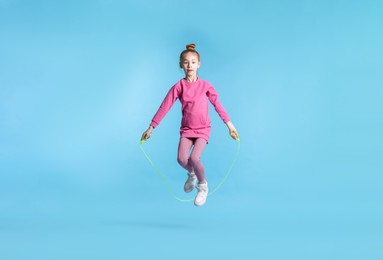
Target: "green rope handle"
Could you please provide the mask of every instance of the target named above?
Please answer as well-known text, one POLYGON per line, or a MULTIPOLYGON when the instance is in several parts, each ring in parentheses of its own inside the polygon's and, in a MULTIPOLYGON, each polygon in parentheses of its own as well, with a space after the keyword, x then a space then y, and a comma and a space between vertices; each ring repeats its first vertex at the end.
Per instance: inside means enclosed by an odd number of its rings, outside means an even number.
MULTIPOLYGON (((185 199, 179 198, 176 194, 171 188, 154 163, 146 152, 143 147, 143 143, 146 141, 144 139, 140 141, 140 148, 146 158, 152 166, 154 170, 164 183, 171 195, 177 200, 181 202, 189 202, 194 201, 194 198, 189 199, 185 199)), ((241 139, 237 138, 238 146, 237 144, 237 149, 231 164, 226 174, 219 184, 215 187, 213 191, 209 192, 208 196, 212 195, 224 184, 231 173, 236 161, 237 160, 240 149, 240 140, 241 139)))

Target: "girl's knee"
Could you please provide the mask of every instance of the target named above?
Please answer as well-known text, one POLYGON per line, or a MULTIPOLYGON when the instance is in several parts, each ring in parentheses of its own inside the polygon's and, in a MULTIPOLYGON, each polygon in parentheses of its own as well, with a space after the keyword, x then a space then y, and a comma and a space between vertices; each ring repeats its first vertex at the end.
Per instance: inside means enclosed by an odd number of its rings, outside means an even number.
POLYGON ((196 164, 200 163, 200 157, 199 156, 195 156, 191 155, 189 161, 190 159, 190 163, 193 165, 197 165, 196 164))
POLYGON ((188 158, 180 157, 179 158, 178 156, 177 161, 180 165, 184 167, 187 166, 188 162, 188 158))

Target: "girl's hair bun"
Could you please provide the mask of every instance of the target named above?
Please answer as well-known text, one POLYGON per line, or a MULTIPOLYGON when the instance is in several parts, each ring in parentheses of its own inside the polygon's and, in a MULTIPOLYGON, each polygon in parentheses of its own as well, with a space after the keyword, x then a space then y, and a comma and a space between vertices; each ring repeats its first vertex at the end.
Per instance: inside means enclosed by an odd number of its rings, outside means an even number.
POLYGON ((186 50, 190 51, 194 51, 196 46, 194 43, 190 43, 192 44, 187 44, 186 46, 186 50))
POLYGON ((200 56, 198 52, 195 50, 196 44, 192 43, 186 45, 186 49, 181 52, 180 57, 180 64, 183 61, 184 57, 186 54, 191 52, 192 53, 196 54, 198 56, 198 60, 200 60, 200 56))

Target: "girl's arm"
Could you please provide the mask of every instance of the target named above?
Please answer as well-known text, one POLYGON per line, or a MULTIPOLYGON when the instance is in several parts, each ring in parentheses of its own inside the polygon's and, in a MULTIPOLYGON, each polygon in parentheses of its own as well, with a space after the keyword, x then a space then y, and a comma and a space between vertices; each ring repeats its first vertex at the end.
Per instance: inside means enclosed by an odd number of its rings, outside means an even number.
POLYGON ((228 115, 218 98, 218 94, 216 90, 215 90, 213 86, 210 86, 207 95, 211 103, 214 107, 216 111, 221 118, 227 126, 229 130, 230 135, 233 139, 238 140, 239 138, 238 133, 235 127, 231 121, 230 120, 228 115))
POLYGON ((155 127, 157 127, 161 121, 165 116, 178 98, 180 91, 180 84, 176 84, 169 90, 167 94, 153 118, 151 123, 148 129, 142 134, 141 141, 143 141, 149 139, 151 134, 155 127))

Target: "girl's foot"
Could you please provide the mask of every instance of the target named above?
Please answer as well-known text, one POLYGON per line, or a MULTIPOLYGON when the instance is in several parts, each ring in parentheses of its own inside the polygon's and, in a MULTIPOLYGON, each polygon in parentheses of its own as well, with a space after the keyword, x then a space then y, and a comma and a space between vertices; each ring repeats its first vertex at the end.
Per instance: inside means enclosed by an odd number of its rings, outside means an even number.
POLYGON ((197 206, 203 206, 205 204, 208 194, 208 187, 207 183, 201 184, 199 183, 197 187, 198 191, 197 195, 195 199, 194 204, 197 206))
POLYGON ((194 172, 192 172, 187 174, 188 176, 188 178, 184 185, 184 191, 188 193, 192 191, 195 187, 197 179, 197 178, 194 172))

